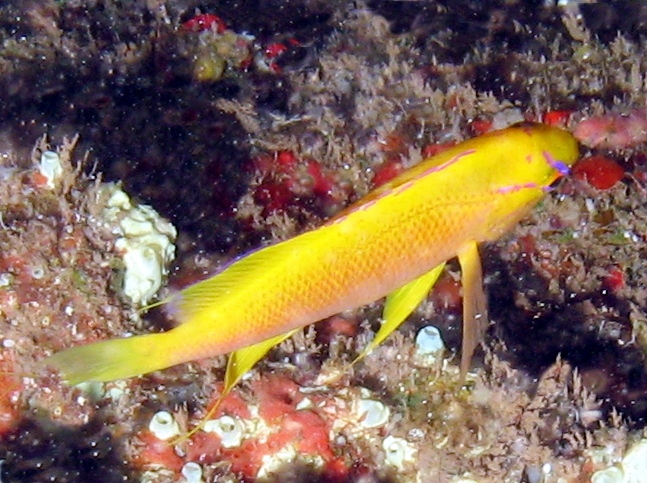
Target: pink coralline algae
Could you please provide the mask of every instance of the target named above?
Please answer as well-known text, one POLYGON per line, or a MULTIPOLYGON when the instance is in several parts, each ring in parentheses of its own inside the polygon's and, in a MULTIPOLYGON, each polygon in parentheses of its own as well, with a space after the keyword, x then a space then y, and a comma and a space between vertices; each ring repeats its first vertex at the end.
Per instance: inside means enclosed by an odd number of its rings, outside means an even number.
POLYGON ((647 141, 647 112, 643 109, 637 109, 627 114, 611 113, 599 116, 593 116, 578 123, 574 129, 574 135, 584 145, 591 148, 616 149, 623 149, 635 147, 647 141))

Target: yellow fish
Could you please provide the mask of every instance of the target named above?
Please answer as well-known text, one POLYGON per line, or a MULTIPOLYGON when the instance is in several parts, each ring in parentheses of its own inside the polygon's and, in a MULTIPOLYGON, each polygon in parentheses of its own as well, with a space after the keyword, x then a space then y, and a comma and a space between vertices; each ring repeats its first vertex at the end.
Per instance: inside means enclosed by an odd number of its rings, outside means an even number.
POLYGON ((516 126, 468 140, 424 161, 380 187, 319 228, 259 250, 235 262, 215 276, 184 289, 170 299, 177 306, 180 325, 167 332, 104 341, 64 350, 44 361, 59 370, 63 378, 74 385, 83 381, 105 381, 127 378, 198 359, 230 353, 223 394, 227 393, 254 364, 276 345, 301 328, 337 313, 370 303, 386 296, 382 327, 360 358, 380 343, 404 321, 429 292, 449 259, 457 256, 462 270, 464 330, 461 369, 465 374, 487 318, 477 243, 496 240, 518 222, 544 195, 553 182, 567 172, 578 156, 578 144, 570 133, 547 125, 530 124, 516 126))

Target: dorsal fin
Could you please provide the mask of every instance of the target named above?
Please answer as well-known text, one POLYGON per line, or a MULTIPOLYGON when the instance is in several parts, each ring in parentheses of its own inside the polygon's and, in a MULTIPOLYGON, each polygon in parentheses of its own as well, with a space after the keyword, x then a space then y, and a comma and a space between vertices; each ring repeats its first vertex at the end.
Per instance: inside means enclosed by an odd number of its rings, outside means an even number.
POLYGON ((402 173, 391 180, 381 185, 373 190, 356 202, 347 207, 328 221, 328 223, 332 223, 344 217, 360 208, 397 190, 403 186, 419 178, 427 175, 435 171, 439 171, 459 160, 463 155, 470 154, 474 151, 470 150, 462 153, 452 155, 449 151, 445 157, 442 153, 424 160, 417 165, 406 170, 402 173))
POLYGON ((257 279, 260 273, 270 268, 272 264, 282 260, 290 253, 301 249, 318 232, 310 231, 285 241, 259 249, 233 262, 221 272, 209 278, 185 288, 173 296, 169 302, 175 306, 178 320, 183 323, 218 305, 221 300, 227 297, 234 291, 257 279))

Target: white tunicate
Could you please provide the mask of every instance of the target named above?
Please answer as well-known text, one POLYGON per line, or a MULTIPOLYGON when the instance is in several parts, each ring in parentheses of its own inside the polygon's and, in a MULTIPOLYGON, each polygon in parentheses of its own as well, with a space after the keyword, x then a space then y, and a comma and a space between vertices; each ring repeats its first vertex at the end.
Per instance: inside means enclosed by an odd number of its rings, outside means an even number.
MULTIPOLYGON (((128 297, 132 302, 145 304, 149 299, 153 297, 161 285, 163 277, 163 272, 160 268, 162 262, 157 255, 156 251, 149 247, 145 246, 124 248, 123 262, 126 268, 123 280, 122 288, 124 295, 128 297)), ((125 247, 129 244, 127 240, 121 239, 125 242, 116 244, 117 248, 125 247)))
POLYGON ((611 467, 595 472, 591 477, 591 483, 624 483, 625 481, 624 475, 621 469, 617 467, 611 467))
POLYGON ((405 463, 415 463, 415 458, 417 453, 417 449, 405 439, 388 435, 384 440, 382 445, 385 452, 385 459, 386 463, 400 470, 404 470, 405 463))
POLYGON ((114 247, 122 254, 124 267, 122 277, 121 293, 135 305, 144 305, 155 296, 168 272, 167 265, 174 259, 175 253, 174 241, 178 233, 171 223, 160 217, 154 209, 146 205, 133 205, 129 197, 115 184, 106 184, 102 189, 109 195, 103 214, 106 221, 115 225, 114 232, 117 237, 114 247))
POLYGON ((39 165, 39 171, 47 180, 46 188, 52 189, 56 186, 56 182, 63 176, 63 168, 61 162, 60 157, 56 152, 47 150, 42 153, 39 165))
POLYGON ((628 450, 622 461, 622 467, 624 471, 625 477, 624 483, 639 483, 644 482, 647 474, 647 439, 643 439, 628 450))
POLYGON ((203 474, 202 467, 198 464, 194 462, 188 462, 181 468, 181 473, 187 483, 201 483, 203 474))
POLYGON ((354 412, 362 427, 367 428, 377 428, 383 426, 388 422, 390 415, 390 411, 388 407, 379 401, 371 399, 360 399, 355 402, 354 412))
MULTIPOLYGON (((647 472, 647 439, 643 439, 627 450, 625 455, 621 462, 613 464, 613 460, 608 462, 609 466, 594 473, 591 478, 591 483, 644 483, 647 472)), ((603 460, 599 453, 592 454, 592 461, 603 460)))
POLYGON ((226 415, 214 420, 205 421, 203 428, 204 432, 212 432, 216 434, 220 437, 222 446, 226 448, 238 447, 241 444, 245 427, 241 421, 230 416, 226 415))
POLYGON ((166 411, 160 411, 155 413, 149 424, 149 429, 159 440, 168 440, 176 436, 180 435, 180 430, 179 425, 173 416, 173 415, 166 411))
POLYGON ((31 275, 34 279, 38 280, 42 279, 45 275, 45 271, 43 267, 39 266, 36 266, 31 268, 31 275))
POLYGON ((114 183, 108 183, 102 188, 109 194, 109 198, 106 204, 106 212, 116 214, 122 211, 127 211, 132 209, 132 205, 129 196, 114 183))
POLYGON ((425 365, 433 365, 443 353, 445 347, 439 330, 434 326, 426 326, 421 329, 416 336, 415 343, 415 356, 418 362, 425 365))

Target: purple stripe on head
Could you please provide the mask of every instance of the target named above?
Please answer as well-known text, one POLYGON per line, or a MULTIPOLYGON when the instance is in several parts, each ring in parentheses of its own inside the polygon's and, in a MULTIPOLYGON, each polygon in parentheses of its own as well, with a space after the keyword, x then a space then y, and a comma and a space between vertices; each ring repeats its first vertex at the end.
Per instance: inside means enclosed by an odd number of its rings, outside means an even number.
POLYGON ((557 160, 547 151, 543 151, 544 158, 548 164, 562 175, 562 176, 566 176, 570 174, 570 169, 568 165, 561 161, 557 160))
POLYGON ((527 189, 538 188, 538 184, 529 182, 529 183, 501 187, 496 190, 497 193, 502 194, 506 194, 515 192, 519 191, 523 189, 527 189))

